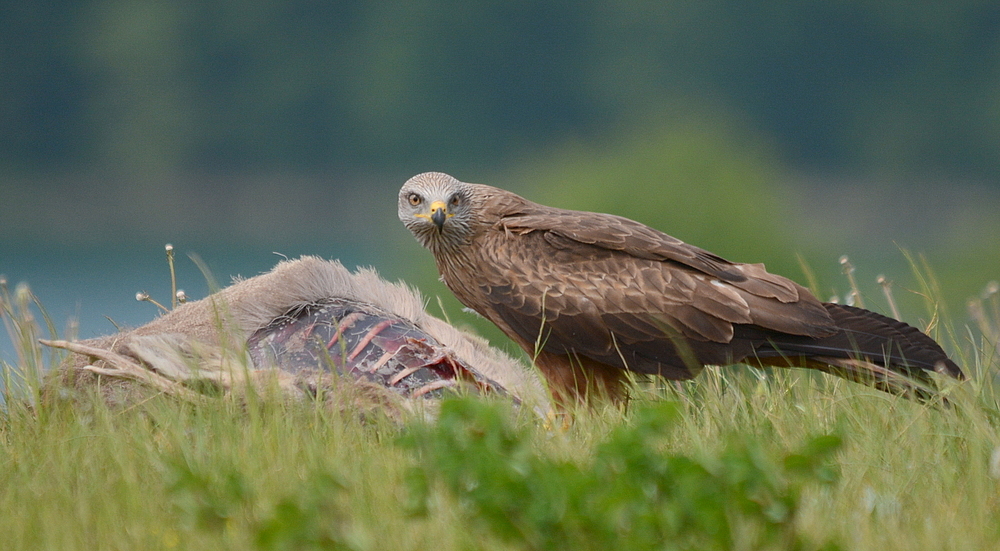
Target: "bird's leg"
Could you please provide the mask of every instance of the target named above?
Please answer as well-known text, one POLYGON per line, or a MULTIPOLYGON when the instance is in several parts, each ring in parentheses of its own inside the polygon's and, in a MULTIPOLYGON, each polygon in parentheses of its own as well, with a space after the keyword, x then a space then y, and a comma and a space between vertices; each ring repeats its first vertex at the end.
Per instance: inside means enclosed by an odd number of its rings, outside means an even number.
POLYGON ((627 375, 625 370, 598 362, 582 356, 555 354, 542 351, 535 358, 535 363, 545 377, 554 400, 561 408, 566 409, 581 405, 589 407, 600 403, 625 404, 627 400, 627 375))

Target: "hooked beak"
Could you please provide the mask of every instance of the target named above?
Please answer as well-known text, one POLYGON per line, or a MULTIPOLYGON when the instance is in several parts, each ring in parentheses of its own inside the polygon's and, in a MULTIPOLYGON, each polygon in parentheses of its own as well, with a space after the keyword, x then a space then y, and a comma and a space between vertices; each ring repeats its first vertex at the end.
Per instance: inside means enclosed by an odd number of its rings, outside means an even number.
POLYGON ((443 201, 435 201, 430 206, 430 219, 437 227, 439 232, 443 231, 443 226, 446 219, 452 215, 447 212, 447 207, 443 201))

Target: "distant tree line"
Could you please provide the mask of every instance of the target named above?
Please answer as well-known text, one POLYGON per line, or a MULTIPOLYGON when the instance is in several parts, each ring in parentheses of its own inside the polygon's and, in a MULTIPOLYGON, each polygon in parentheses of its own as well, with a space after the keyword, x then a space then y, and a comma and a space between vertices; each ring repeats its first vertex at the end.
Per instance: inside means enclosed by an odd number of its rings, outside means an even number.
POLYGON ((3 1, 0 11, 0 171, 108 169, 151 171, 316 170, 450 161, 498 164, 566 138, 592 138, 658 117, 668 125, 672 114, 687 109, 721 112, 760 133, 793 165, 879 172, 900 177, 926 173, 1000 182, 1000 4, 983 0, 914 3, 882 1, 814 0, 805 2, 720 0, 638 1, 415 0, 380 2, 296 0, 37 0, 30 2, 3 1))

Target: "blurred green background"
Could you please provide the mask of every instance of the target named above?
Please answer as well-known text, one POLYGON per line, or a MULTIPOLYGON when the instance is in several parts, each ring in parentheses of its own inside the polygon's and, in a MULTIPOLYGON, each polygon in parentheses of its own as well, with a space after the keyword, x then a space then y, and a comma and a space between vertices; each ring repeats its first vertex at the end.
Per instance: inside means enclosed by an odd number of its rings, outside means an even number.
POLYGON ((407 177, 430 169, 448 172, 462 180, 499 185, 548 204, 627 215, 736 261, 765 262, 769 269, 807 284, 798 256, 813 267, 823 299, 848 289, 836 259, 850 254, 869 307, 886 311, 875 278, 881 272, 892 280, 909 322, 926 316, 900 248, 927 255, 956 322, 965 320, 964 304, 1000 272, 1000 3, 983 0, 942 2, 729 0, 528 2, 487 0, 379 2, 238 0, 40 0, 28 2, 1 1, 0 8, 0 270, 11 285, 27 280, 59 323, 76 316, 83 338, 112 331, 115 323, 137 325, 154 317, 155 308, 132 300, 139 289, 169 302, 169 279, 161 248, 169 242, 177 247, 181 286, 195 299, 209 288, 187 254, 203 257, 219 282, 268 270, 283 255, 313 254, 377 268, 389 279, 403 278, 442 302, 452 321, 473 324, 500 343, 500 336, 460 309, 437 279, 430 255, 416 244, 395 218, 395 192, 407 177))

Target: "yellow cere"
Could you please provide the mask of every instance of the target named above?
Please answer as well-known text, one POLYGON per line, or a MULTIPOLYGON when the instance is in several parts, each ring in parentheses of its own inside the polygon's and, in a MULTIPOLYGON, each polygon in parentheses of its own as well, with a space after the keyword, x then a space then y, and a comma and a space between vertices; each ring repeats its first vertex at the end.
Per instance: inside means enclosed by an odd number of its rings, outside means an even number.
POLYGON ((430 206, 430 212, 432 213, 438 210, 445 212, 447 217, 451 218, 455 214, 448 212, 446 204, 442 201, 434 201, 430 206))

